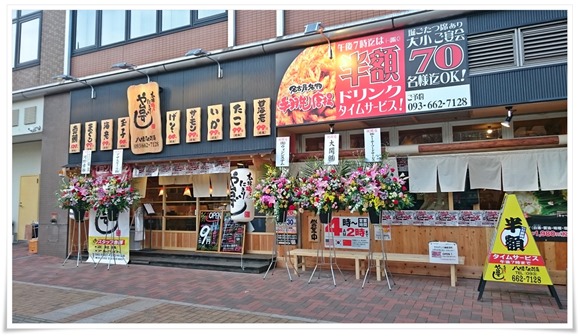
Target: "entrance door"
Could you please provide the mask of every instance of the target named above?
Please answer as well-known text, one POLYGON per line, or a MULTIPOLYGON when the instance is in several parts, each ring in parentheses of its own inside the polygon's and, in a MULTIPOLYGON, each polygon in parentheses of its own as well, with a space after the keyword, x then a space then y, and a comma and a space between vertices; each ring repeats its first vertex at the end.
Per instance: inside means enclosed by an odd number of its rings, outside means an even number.
POLYGON ((39 214, 39 175, 34 175, 32 176, 21 176, 20 180, 19 199, 18 223, 17 240, 25 240, 25 226, 34 222, 38 222, 39 214))

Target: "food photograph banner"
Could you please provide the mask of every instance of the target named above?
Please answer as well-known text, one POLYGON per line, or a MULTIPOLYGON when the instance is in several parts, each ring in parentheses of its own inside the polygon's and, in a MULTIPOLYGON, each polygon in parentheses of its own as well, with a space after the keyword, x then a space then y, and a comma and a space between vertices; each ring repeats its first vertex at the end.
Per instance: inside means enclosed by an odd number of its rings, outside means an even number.
POLYGON ((282 78, 278 92, 276 110, 276 126, 287 126, 354 119, 371 118, 409 113, 465 108, 471 106, 467 50, 467 19, 460 18, 407 29, 366 36, 348 40, 306 48, 291 62, 282 78), (328 47, 333 49, 334 57, 329 58, 328 47))

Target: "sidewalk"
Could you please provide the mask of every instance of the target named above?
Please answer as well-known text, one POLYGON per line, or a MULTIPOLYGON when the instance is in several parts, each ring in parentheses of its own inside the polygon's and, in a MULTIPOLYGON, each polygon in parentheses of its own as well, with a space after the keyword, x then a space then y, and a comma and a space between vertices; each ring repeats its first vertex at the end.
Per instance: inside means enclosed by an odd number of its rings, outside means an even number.
POLYGON ((8 329, 29 328, 62 328, 62 324, 79 324, 73 328, 83 328, 93 323, 98 327, 113 323, 120 329, 145 323, 164 324, 182 324, 186 328, 207 328, 209 324, 229 325, 234 324, 291 324, 283 328, 304 327, 326 324, 330 328, 343 328, 342 324, 363 323, 375 328, 406 328, 431 323, 433 328, 452 327, 468 328, 473 327, 484 328, 502 326, 532 329, 572 329, 572 320, 569 316, 567 286, 554 286, 565 309, 559 309, 546 286, 503 284, 488 281, 482 300, 478 302, 478 280, 460 278, 456 287, 450 287, 448 277, 415 276, 394 274, 395 284, 390 291, 385 280, 377 282, 373 271, 369 276, 371 281, 361 288, 362 280, 356 280, 352 271, 343 271, 344 276, 335 269, 336 283, 334 287, 329 269, 317 273, 308 284, 312 269, 297 276, 292 273, 292 282, 285 268, 277 268, 263 279, 264 275, 149 266, 134 264, 128 266, 100 264, 81 262, 77 268, 76 256, 63 264, 64 259, 28 253, 27 242, 13 244, 11 283, 9 272, 8 284, 12 291, 12 301, 8 301, 8 329))

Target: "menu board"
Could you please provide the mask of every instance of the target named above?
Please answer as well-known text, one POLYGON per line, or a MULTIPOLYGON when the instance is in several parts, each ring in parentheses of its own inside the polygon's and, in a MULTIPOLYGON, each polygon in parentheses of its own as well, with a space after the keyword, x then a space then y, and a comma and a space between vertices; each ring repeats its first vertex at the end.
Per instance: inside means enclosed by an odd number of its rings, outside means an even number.
POLYGON ((221 223, 222 214, 218 211, 200 211, 200 223, 198 240, 197 245, 197 251, 218 251, 221 223))
POLYGON ((223 227, 222 231, 222 235, 220 248, 220 252, 240 253, 244 254, 244 249, 245 227, 244 223, 236 222, 232 220, 226 220, 223 227))
POLYGON ((297 214, 297 210, 289 210, 287 216, 285 223, 276 223, 276 241, 278 245, 297 245, 298 239, 296 218, 297 214))

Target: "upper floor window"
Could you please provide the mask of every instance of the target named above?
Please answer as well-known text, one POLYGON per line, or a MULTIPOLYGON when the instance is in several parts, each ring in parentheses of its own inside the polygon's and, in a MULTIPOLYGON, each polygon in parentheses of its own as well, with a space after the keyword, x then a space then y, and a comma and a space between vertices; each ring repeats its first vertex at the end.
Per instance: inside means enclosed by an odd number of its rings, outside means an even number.
POLYGON ((227 20, 227 12, 223 10, 134 10, 79 10, 73 12, 73 52, 80 52, 97 49, 115 44, 125 43, 131 41, 163 34, 173 30, 186 29, 216 22, 227 20))
POLYGON ((42 12, 38 10, 14 10, 12 13, 12 19, 13 41, 12 45, 13 49, 13 68, 39 64, 40 60, 40 50, 41 22, 42 12))

